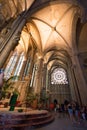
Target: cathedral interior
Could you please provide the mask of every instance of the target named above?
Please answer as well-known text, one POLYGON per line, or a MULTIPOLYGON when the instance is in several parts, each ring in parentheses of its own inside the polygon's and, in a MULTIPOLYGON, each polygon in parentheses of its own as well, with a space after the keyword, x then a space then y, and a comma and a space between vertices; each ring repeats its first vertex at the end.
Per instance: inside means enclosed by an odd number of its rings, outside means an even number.
POLYGON ((4 68, 4 78, 7 80, 13 76, 11 83, 13 84, 13 88, 8 91, 10 94, 15 90, 19 91, 18 99, 20 102, 24 102, 27 96, 31 93, 38 95, 39 98, 43 97, 48 98, 50 103, 57 99, 60 104, 66 100, 70 101, 72 100, 76 101, 81 105, 87 105, 87 1, 85 0, 0 0, 0 68, 4 68))

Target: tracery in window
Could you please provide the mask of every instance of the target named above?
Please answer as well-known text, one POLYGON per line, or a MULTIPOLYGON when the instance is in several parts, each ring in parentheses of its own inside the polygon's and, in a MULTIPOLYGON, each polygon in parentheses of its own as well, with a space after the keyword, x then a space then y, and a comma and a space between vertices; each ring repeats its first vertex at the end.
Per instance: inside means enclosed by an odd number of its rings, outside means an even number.
POLYGON ((26 63, 26 65, 24 71, 23 76, 28 76, 30 65, 30 57, 28 57, 26 63))
POLYGON ((15 78, 18 79, 18 77, 20 74, 20 72, 22 68, 23 63, 25 58, 24 57, 24 52, 20 54, 20 57, 15 71, 14 76, 18 76, 15 78))
POLYGON ((12 76, 18 76, 14 78, 17 80, 18 78, 18 77, 20 74, 23 64, 25 58, 24 53, 23 51, 21 54, 19 54, 16 52, 14 52, 9 61, 5 69, 4 74, 6 79, 8 79, 12 76))
POLYGON ((14 67, 17 61, 18 56, 17 52, 14 52, 9 61, 5 69, 4 73, 4 77, 7 79, 11 77, 14 67))
POLYGON ((51 75, 51 84, 68 84, 68 82, 66 72, 63 68, 58 68, 54 69, 51 75))

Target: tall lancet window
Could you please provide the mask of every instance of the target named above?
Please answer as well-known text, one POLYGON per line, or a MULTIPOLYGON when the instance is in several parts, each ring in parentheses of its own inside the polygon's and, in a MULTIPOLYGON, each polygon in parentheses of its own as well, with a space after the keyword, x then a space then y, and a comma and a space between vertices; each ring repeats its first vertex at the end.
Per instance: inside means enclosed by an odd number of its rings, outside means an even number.
POLYGON ((14 52, 9 61, 5 69, 4 73, 4 77, 7 79, 11 77, 13 70, 17 61, 18 56, 17 52, 14 52))
POLYGON ((31 87, 33 87, 33 85, 35 74, 35 66, 34 64, 32 75, 30 86, 31 87))
MULTIPOLYGON (((14 74, 14 76, 19 76, 20 75, 20 71, 21 71, 24 60, 25 58, 24 53, 23 51, 20 55, 20 57, 17 64, 14 74)), ((17 79, 17 78, 16 77, 16 79, 17 79)))
POLYGON ((25 67, 23 76, 27 76, 29 74, 30 62, 30 57, 28 57, 26 62, 26 66, 25 67))
POLYGON ((14 78, 17 80, 19 75, 20 75, 20 71, 21 71, 24 59, 25 59, 24 52, 23 52, 20 54, 19 54, 16 52, 14 52, 9 61, 4 72, 5 78, 7 79, 11 77, 12 76, 18 76, 14 78))
POLYGON ((54 69, 51 75, 51 84, 68 84, 67 76, 66 71, 62 68, 58 68, 54 69))

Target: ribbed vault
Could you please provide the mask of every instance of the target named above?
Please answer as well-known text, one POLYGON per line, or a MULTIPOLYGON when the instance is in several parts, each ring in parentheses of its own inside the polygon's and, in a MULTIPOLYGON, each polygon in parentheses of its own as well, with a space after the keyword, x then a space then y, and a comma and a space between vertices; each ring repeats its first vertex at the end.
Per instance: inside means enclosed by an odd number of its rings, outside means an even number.
POLYGON ((64 2, 60 1, 58 2, 54 2, 50 4, 44 8, 41 9, 35 13, 34 13, 26 24, 22 31, 21 36, 19 43, 23 46, 25 52, 27 52, 28 48, 31 46, 29 42, 29 39, 32 37, 34 40, 37 47, 37 51, 41 56, 42 54, 45 63, 47 63, 51 61, 52 59, 52 65, 55 61, 55 63, 65 64, 66 67, 67 61, 67 56, 65 59, 65 54, 71 56, 73 52, 72 34, 73 22, 73 18, 75 14, 80 17, 82 15, 80 7, 75 4, 72 2, 64 2), (59 53, 62 55, 61 57, 59 54, 59 53), (55 50, 54 48, 56 48, 56 52, 55 50), (51 50, 53 51, 50 51, 51 50))

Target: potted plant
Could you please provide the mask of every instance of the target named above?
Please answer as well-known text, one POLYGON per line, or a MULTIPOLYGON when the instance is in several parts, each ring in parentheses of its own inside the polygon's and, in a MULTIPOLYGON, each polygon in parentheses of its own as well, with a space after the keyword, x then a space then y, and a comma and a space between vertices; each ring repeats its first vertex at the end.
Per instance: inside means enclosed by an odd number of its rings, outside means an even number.
MULTIPOLYGON (((1 94, 1 98, 6 98, 7 95, 12 93, 14 90, 14 86, 15 82, 12 80, 17 76, 12 76, 8 79, 4 79, 3 82, 2 90, 1 94)), ((8 96, 8 98, 9 98, 9 97, 8 96)))
POLYGON ((27 94, 26 101, 28 108, 29 106, 35 109, 37 108, 38 100, 38 95, 31 92, 32 93, 27 94))
MULTIPOLYGON (((4 79, 2 90, 1 95, 1 99, 6 99, 11 97, 10 101, 10 103, 12 98, 11 94, 14 93, 12 94, 16 96, 14 97, 18 97, 18 95, 19 93, 17 89, 14 89, 14 86, 15 82, 13 81, 14 77, 15 77, 17 76, 12 76, 8 79, 4 79)), ((9 103, 8 104, 9 106, 9 103)), ((6 108, 6 105, 5 106, 6 108)))
POLYGON ((1 99, 4 98, 6 98, 7 94, 8 93, 9 93, 12 88, 13 90, 13 83, 11 81, 12 77, 6 80, 6 78, 5 80, 4 78, 3 85, 1 93, 1 99))
POLYGON ((45 109, 48 109, 49 96, 49 94, 47 93, 45 88, 43 88, 40 94, 40 101, 43 105, 44 110, 45 109))

